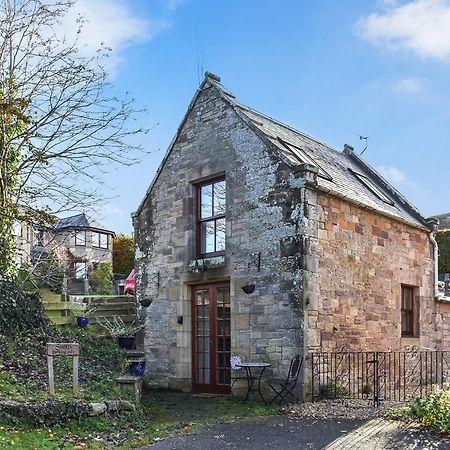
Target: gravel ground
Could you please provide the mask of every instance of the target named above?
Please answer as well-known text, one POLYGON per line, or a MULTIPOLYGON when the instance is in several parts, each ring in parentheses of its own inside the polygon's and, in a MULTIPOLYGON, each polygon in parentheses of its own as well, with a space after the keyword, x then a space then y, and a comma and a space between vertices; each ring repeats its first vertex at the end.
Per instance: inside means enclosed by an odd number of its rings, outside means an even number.
POLYGON ((343 419, 357 419, 366 420, 384 416, 388 410, 403 407, 404 403, 384 402, 377 408, 373 406, 372 402, 361 400, 326 400, 313 403, 303 403, 294 405, 288 409, 283 409, 282 412, 291 416, 298 417, 306 417, 328 419, 338 418, 343 419))

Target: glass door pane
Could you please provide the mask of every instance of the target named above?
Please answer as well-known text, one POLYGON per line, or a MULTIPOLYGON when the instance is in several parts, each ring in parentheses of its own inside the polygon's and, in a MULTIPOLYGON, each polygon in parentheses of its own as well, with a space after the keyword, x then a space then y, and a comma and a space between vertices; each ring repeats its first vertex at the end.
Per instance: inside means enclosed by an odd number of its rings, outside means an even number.
POLYGON ((216 290, 216 315, 217 327, 216 362, 217 360, 216 369, 217 373, 216 377, 218 385, 229 385, 231 376, 230 362, 231 352, 230 300, 230 293, 228 287, 218 287, 216 290))
POLYGON ((208 289, 200 289, 196 291, 195 298, 195 306, 196 308, 195 315, 197 335, 196 338, 196 358, 197 378, 196 382, 199 384, 210 384, 210 328, 209 305, 209 294, 208 289))

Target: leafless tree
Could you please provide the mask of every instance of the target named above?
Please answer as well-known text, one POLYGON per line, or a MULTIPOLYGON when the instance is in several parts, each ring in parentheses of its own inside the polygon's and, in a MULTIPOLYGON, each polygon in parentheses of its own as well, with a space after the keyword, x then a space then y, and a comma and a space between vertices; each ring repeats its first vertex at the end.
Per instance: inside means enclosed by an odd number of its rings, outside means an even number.
MULTIPOLYGON (((105 47, 99 50, 98 57, 88 60, 78 55, 77 42, 71 43, 57 33, 59 23, 72 4, 73 0, 0 0, 0 210, 0 247, 6 248, 11 240, 13 220, 40 223, 51 221, 55 214, 63 211, 88 209, 101 200, 99 185, 102 181, 102 174, 117 165, 132 165, 142 158, 142 150, 139 146, 130 144, 130 136, 145 132, 137 122, 137 110, 131 97, 118 97, 101 64, 109 50, 105 47)), ((0 251, 0 277, 11 260, 11 254, 0 251)), ((83 19, 78 24, 82 33, 83 19)))

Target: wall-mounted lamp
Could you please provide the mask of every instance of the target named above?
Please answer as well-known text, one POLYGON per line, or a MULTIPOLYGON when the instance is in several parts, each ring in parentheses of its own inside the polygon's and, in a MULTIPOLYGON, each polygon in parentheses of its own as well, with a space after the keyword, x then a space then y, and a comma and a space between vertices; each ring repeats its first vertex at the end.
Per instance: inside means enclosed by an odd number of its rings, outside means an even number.
POLYGON ((177 323, 180 325, 184 324, 183 323, 183 316, 177 316, 177 323))
POLYGON ((251 253, 248 263, 248 271, 249 269, 249 272, 252 267, 256 267, 258 272, 260 272, 261 262, 261 252, 251 253))

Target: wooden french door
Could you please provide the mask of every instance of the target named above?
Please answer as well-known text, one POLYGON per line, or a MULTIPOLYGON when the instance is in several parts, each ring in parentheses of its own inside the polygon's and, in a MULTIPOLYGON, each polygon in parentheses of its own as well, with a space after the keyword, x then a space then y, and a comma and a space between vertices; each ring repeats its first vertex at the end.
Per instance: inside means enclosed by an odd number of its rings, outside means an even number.
POLYGON ((197 392, 220 393, 226 394, 230 392, 230 385, 231 371, 230 367, 231 345, 230 300, 230 294, 229 283, 196 286, 192 288, 192 344, 193 390, 197 392))

